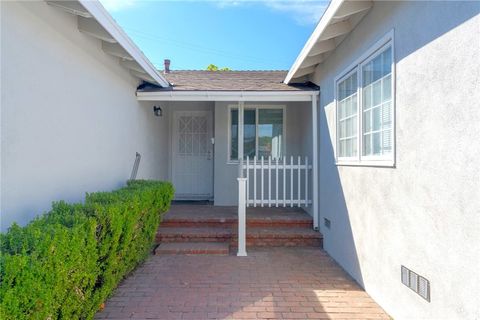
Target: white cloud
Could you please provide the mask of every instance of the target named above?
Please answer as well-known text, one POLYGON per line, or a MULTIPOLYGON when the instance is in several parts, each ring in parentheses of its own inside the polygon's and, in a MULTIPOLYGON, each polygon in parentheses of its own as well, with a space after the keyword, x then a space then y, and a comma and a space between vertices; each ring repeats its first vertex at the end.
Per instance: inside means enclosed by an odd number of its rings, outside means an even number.
POLYGON ((138 0, 100 0, 100 1, 105 8, 110 12, 115 12, 123 10, 128 9, 134 6, 138 3, 138 0))
POLYGON ((286 13, 290 14, 293 19, 299 24, 304 25, 308 25, 317 23, 328 5, 329 0, 217 0, 216 2, 219 7, 224 7, 246 5, 256 5, 261 4, 275 11, 286 13))
POLYGON ((276 11, 290 13, 297 23, 304 25, 314 24, 318 22, 327 6, 328 6, 328 1, 296 0, 298 1, 277 1, 272 0, 264 2, 266 6, 276 11))

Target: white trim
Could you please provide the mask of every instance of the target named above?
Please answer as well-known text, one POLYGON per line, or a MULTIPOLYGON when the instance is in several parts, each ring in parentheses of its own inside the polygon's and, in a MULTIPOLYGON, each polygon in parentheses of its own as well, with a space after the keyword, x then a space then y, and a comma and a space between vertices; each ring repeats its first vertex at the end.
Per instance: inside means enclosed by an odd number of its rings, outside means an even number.
POLYGON ((319 147, 318 142, 318 105, 317 96, 313 96, 312 103, 312 158, 312 166, 313 168, 312 173, 313 191, 312 189, 313 212, 314 229, 319 230, 319 223, 320 219, 319 212, 319 201, 320 197, 319 192, 319 168, 318 151, 319 147))
POLYGON ((78 0, 79 2, 93 17, 125 50, 145 71, 153 79, 162 87, 169 87, 170 85, 168 82, 157 70, 144 54, 128 36, 101 4, 100 2, 88 0, 78 0))
MULTIPOLYGON (((287 115, 286 110, 286 105, 272 105, 250 104, 244 104, 244 110, 255 110, 256 139, 255 148, 256 155, 258 155, 258 109, 271 109, 282 110, 283 116, 283 121, 282 136, 283 134, 282 143, 282 152, 284 157, 286 154, 286 119, 287 115)), ((240 160, 232 160, 231 157, 231 113, 232 109, 238 109, 238 104, 229 104, 227 108, 228 108, 228 113, 227 142, 227 159, 226 163, 230 165, 238 165, 240 160)))
MULTIPOLYGON (((363 12, 364 15, 373 5, 373 1, 356 1, 332 0, 320 20, 310 37, 305 44, 288 73, 284 81, 287 84, 291 82, 293 78, 296 78, 313 73, 316 66, 311 67, 307 67, 304 65, 305 61, 309 56, 317 44, 323 41, 332 39, 332 37, 341 37, 350 32, 355 26, 350 24, 348 17, 355 14, 363 12)), ((341 40, 335 42, 335 46, 339 44, 341 40)))
POLYGON ((309 91, 161 91, 147 92, 137 91, 137 100, 142 101, 244 101, 267 102, 278 102, 301 101, 311 101, 313 95, 318 95, 318 91, 313 90, 309 91))
POLYGON ((346 68, 339 75, 334 78, 334 98, 335 106, 334 110, 335 126, 335 160, 337 166, 366 166, 395 167, 396 151, 396 136, 395 132, 396 128, 395 124, 396 120, 395 101, 395 63, 394 30, 392 29, 373 45, 364 53, 346 68), (363 156, 363 118, 364 114, 363 109, 363 82, 362 67, 373 59, 379 54, 383 53, 389 46, 392 52, 391 79, 391 93, 392 115, 392 153, 387 155, 367 156, 363 156), (338 126, 338 84, 345 79, 356 72, 357 74, 357 153, 355 157, 342 158, 338 156, 339 149, 338 126))
MULTIPOLYGON (((358 83, 358 71, 359 73, 358 67, 354 67, 345 74, 336 80, 334 86, 334 92, 335 110, 334 114, 335 122, 335 157, 336 163, 343 162, 347 162, 354 161, 358 160, 359 147, 358 138, 358 132, 356 137, 357 139, 357 154, 352 157, 339 157, 338 152, 339 148, 339 144, 340 138, 338 138, 339 134, 338 133, 339 128, 338 124, 340 120, 338 117, 338 87, 339 83, 345 80, 351 76, 355 73, 357 74, 357 108, 355 116, 357 117, 357 132, 360 119, 359 121, 359 109, 360 103, 359 101, 360 97, 358 83)), ((354 138, 352 137, 345 137, 345 141, 348 138, 354 138)))

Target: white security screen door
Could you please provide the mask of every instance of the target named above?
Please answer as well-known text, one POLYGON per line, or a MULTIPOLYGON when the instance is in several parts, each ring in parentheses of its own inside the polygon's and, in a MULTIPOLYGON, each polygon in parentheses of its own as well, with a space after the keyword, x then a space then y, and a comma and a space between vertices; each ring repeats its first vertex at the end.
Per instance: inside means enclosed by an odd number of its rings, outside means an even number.
POLYGON ((174 111, 173 133, 172 168, 173 182, 176 192, 175 199, 180 200, 205 200, 213 198, 213 146, 211 142, 212 134, 213 130, 212 125, 212 113, 209 111, 174 111))

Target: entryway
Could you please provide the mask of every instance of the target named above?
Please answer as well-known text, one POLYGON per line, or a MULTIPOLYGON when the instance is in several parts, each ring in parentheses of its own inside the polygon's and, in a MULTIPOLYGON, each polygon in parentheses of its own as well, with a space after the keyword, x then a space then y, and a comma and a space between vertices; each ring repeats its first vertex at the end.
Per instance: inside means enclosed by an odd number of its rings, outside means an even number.
POLYGON ((213 116, 212 111, 205 111, 174 111, 173 116, 172 139, 172 180, 176 190, 175 197, 176 200, 209 200, 213 198, 213 147, 212 143, 213 133, 213 116))
MULTIPOLYGON (((156 239, 159 246, 154 252, 159 255, 168 254, 208 254, 227 255, 231 252, 236 252, 238 237, 238 208, 234 206, 221 206, 182 204, 180 205, 172 205, 169 211, 165 215, 157 233, 156 239)), ((321 234, 313 230, 313 218, 300 208, 280 207, 248 207, 247 212, 246 240, 248 251, 253 247, 321 247, 323 238, 321 234)))

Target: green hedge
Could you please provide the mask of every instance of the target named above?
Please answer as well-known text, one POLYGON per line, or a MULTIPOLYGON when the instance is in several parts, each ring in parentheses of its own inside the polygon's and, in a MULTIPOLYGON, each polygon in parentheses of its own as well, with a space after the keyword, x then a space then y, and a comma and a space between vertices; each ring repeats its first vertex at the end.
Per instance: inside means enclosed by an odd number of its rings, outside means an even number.
POLYGON ((102 304, 122 279, 147 257, 153 246, 155 233, 164 212, 168 210, 174 192, 171 183, 138 180, 129 182, 126 187, 112 192, 102 192, 86 194, 85 204, 68 204, 64 202, 54 203, 51 211, 37 218, 24 227, 13 225, 6 234, 0 235, 1 254, 0 259, 0 319, 91 319, 102 304))

